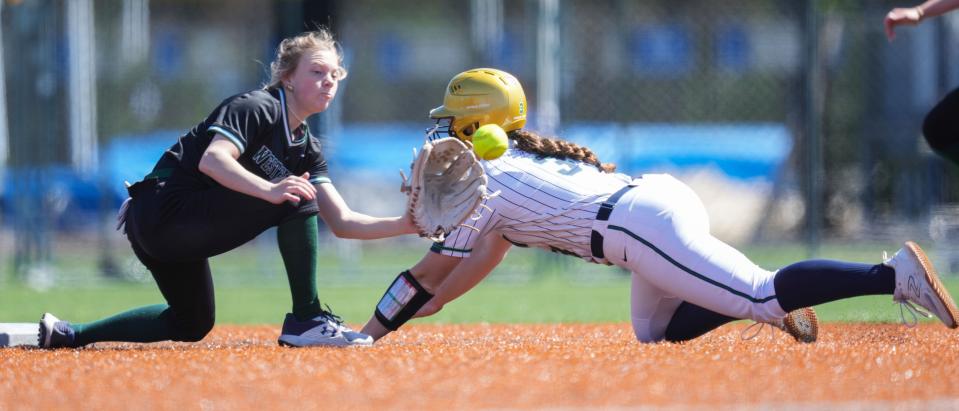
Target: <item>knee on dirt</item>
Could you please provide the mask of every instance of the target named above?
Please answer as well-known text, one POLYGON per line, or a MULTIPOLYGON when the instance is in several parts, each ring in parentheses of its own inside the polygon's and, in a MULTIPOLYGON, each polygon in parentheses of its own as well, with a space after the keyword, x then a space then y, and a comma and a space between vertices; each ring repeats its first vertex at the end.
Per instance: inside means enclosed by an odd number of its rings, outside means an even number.
POLYGON ((183 315, 176 315, 176 320, 173 321, 174 341, 191 342, 196 342, 202 340, 213 328, 215 321, 215 313, 211 310, 204 310, 200 311, 196 311, 183 315))

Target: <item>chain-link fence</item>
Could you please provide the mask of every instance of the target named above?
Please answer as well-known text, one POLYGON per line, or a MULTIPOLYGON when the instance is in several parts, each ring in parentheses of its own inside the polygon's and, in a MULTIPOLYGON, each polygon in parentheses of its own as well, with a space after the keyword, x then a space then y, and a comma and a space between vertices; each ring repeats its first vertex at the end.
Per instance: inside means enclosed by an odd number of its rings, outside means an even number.
MULTIPOLYGON (((627 173, 666 171, 680 176, 705 199, 717 236, 734 243, 779 241, 880 240, 907 236, 934 241, 944 249, 958 241, 949 218, 959 197, 957 168, 931 153, 920 137, 923 115, 945 92, 959 84, 959 17, 951 14, 899 32, 898 40, 889 44, 882 33, 882 18, 898 1, 834 0, 638 1, 616 0, 429 0, 412 3, 381 0, 327 1, 208 0, 188 2, 168 0, 8 0, 0 5, 2 45, 0 123, 0 276, 21 279, 71 275, 64 271, 130 276, 129 250, 108 223, 124 195, 122 181, 140 179, 164 150, 227 96, 263 85, 274 49, 281 38, 318 24, 331 26, 343 44, 350 73, 331 109, 311 121, 320 132, 336 186, 355 209, 374 214, 396 214, 403 208, 396 170, 408 166, 410 148, 419 144, 429 109, 441 104, 445 84, 455 73, 477 66, 499 67, 516 75, 524 85, 531 109, 530 128, 583 143, 627 173), (88 269, 62 268, 83 259, 92 261, 88 269)), ((382 249, 424 249, 416 240, 361 242, 325 239, 336 269, 345 271, 382 249)), ((277 270, 278 258, 267 237, 245 251, 254 262, 235 268, 258 273, 277 270)), ((386 263, 368 270, 396 271, 386 263)))

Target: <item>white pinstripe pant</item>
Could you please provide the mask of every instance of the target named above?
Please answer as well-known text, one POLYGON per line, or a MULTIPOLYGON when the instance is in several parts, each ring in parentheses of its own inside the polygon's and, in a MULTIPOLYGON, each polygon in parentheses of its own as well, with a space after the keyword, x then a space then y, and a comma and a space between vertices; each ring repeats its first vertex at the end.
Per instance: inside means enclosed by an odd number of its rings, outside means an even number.
POLYGON ((775 274, 759 267, 737 250, 712 236, 709 231, 709 220, 702 202, 689 187, 669 175, 655 173, 634 181, 637 186, 620 198, 606 223, 597 228, 604 237, 603 250, 609 262, 632 271, 631 316, 636 338, 643 342, 662 341, 667 326, 673 314, 683 300, 721 314, 736 318, 769 321, 782 318, 786 315, 776 300, 773 279, 775 274))

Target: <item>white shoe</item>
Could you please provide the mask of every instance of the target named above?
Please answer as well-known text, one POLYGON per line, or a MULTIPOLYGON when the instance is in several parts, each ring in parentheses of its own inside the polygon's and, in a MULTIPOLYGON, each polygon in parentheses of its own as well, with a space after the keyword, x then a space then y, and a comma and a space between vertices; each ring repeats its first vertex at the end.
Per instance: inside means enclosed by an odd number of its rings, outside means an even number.
POLYGON ((918 245, 911 241, 907 241, 902 248, 891 258, 886 260, 883 264, 895 269, 895 283, 894 300, 910 311, 913 316, 913 322, 905 321, 905 315, 901 313, 904 323, 911 327, 917 323, 916 313, 931 318, 929 314, 917 309, 913 304, 917 305, 936 316, 949 328, 959 328, 959 312, 952 298, 939 279, 935 269, 926 255, 918 245))
POLYGON ((286 316, 278 342, 280 345, 298 347, 325 346, 338 347, 361 346, 372 346, 373 338, 368 335, 354 331, 343 324, 342 320, 334 314, 325 311, 318 316, 308 321, 299 321, 290 312, 286 316))

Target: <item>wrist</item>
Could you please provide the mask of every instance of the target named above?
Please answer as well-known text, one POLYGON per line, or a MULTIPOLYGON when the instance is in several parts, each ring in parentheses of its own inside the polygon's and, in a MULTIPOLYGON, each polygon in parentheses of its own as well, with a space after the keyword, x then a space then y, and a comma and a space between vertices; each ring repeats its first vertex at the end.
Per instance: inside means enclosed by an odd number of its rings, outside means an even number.
POLYGON ((279 184, 263 179, 258 178, 255 180, 255 186, 261 191, 265 194, 267 194, 274 190, 279 184))
POLYGON ((258 192, 257 197, 268 201, 271 199, 274 188, 278 185, 269 181, 259 179, 260 181, 255 182, 256 191, 258 192))
POLYGON ((921 5, 919 6, 914 7, 914 9, 918 17, 916 22, 918 23, 922 21, 924 19, 925 13, 921 5))
POLYGON ((411 218, 407 218, 409 217, 405 215, 399 218, 399 222, 402 226, 403 234, 417 234, 418 230, 416 226, 413 222, 411 218))

